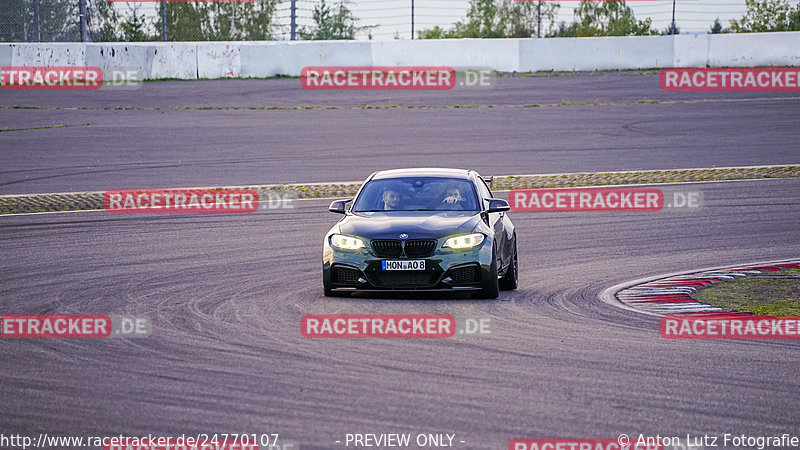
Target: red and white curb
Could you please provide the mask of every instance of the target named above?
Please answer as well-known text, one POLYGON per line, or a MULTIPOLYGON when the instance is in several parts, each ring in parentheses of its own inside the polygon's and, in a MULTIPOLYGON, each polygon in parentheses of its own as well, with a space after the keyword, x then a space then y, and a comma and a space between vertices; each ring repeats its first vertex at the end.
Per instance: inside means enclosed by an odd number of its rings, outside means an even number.
POLYGON ((729 310, 698 302, 690 296, 693 291, 727 280, 786 269, 800 269, 800 258, 790 260, 774 261, 720 268, 704 269, 694 272, 664 275, 654 278, 638 280, 610 287, 600 294, 600 298, 606 302, 625 309, 656 316, 680 314, 734 314, 751 315, 753 314, 729 310))

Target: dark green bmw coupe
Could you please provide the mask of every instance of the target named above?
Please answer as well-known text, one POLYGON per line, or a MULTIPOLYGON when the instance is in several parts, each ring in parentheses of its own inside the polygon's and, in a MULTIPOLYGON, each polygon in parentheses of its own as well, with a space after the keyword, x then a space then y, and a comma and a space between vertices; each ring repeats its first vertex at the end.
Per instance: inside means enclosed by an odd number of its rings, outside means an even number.
POLYGON ((469 291, 480 298, 496 298, 500 289, 516 289, 518 281, 518 264, 515 229, 506 212, 510 209, 506 200, 494 198, 485 180, 474 171, 429 168, 391 170, 376 172, 369 176, 353 199, 335 200, 328 210, 345 215, 325 236, 323 248, 323 292, 328 296, 371 291, 469 291))

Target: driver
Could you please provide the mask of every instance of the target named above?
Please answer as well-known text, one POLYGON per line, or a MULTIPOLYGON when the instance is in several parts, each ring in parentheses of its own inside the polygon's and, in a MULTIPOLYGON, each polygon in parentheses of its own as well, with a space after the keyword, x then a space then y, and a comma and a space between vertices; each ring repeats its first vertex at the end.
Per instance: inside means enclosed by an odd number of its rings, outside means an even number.
POLYGON ((393 188, 387 188, 382 195, 382 200, 384 204, 384 210, 401 210, 401 193, 397 190, 393 188))
POLYGON ((443 198, 442 203, 451 204, 455 204, 463 200, 463 198, 458 187, 449 187, 446 191, 444 199, 443 198))

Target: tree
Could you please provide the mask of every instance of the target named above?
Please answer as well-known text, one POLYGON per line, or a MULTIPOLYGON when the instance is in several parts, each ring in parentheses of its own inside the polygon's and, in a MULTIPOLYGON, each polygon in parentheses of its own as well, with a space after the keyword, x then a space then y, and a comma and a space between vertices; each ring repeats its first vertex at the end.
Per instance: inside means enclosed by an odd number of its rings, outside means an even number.
POLYGON ((554 36, 561 37, 611 36, 653 35, 659 33, 651 27, 652 22, 650 18, 641 21, 636 19, 632 10, 623 0, 594 1, 590 0, 582 0, 574 12, 576 20, 568 26, 562 23, 554 36))
POLYGON ((204 31, 208 40, 272 40, 272 21, 276 6, 276 0, 255 0, 246 3, 234 2, 220 2, 208 3, 206 8, 207 14, 210 19, 205 21, 204 31))
POLYGON ((3 6, 0 10, 0 42, 16 42, 29 40, 34 38, 32 29, 32 15, 25 0, 3 0, 3 6), (31 26, 29 27, 29 21, 31 26))
MULTIPOLYGON (((211 20, 207 3, 199 2, 190 3, 188 2, 171 2, 166 4, 166 11, 167 37, 169 41, 202 41, 207 39, 207 32, 211 27, 211 20)), ((163 29, 160 13, 154 27, 158 30, 163 29)))
MULTIPOLYGON (((186 2, 170 2, 166 4, 167 37, 169 41, 216 41, 239 40, 271 40, 273 36, 273 19, 278 0, 254 0, 245 3, 239 2, 218 2, 196 1, 192 3, 186 2)), ((160 34, 162 28, 160 14, 155 23, 155 27, 160 34)))
POLYGON ((302 39, 311 40, 343 40, 354 39, 356 33, 360 28, 355 25, 358 19, 354 17, 351 11, 344 5, 344 1, 340 1, 338 8, 332 10, 325 2, 325 0, 321 0, 320 4, 315 6, 312 16, 315 26, 310 30, 304 27, 297 31, 302 39))
MULTIPOLYGON (((453 24, 452 28, 446 30, 438 26, 418 32, 418 37, 425 39, 458 38, 528 38, 536 35, 538 26, 538 2, 511 0, 471 0, 465 21, 459 21, 453 24)), ((551 28, 559 7, 559 3, 543 2, 542 7, 542 18, 548 20, 551 28)))
POLYGON ((424 29, 417 32, 417 37, 420 39, 440 39, 444 38, 446 34, 446 30, 442 28, 437 25, 430 29, 424 29))
POLYGON ((125 18, 120 25, 123 40, 127 42, 135 42, 151 40, 154 38, 147 32, 148 28, 148 21, 143 13, 139 15, 139 4, 131 8, 131 13, 125 16, 125 18))
MULTIPOLYGON (((55 41, 80 41, 80 34, 78 19, 78 2, 73 0, 42 0, 39 7, 41 38, 42 42, 55 41)), ((15 25, 11 27, 11 31, 0 35, 0 40, 34 40, 33 0, 2 0, 2 7, 0 7, 0 22, 9 22, 15 25)))
POLYGON ((272 26, 273 28, 273 18, 277 5, 277 0, 256 0, 244 4, 241 22, 243 38, 247 40, 269 40, 273 39, 272 26))
POLYGON ((788 21, 789 29, 795 31, 800 30, 800 1, 795 9, 788 14, 788 21))
POLYGON ((504 37, 505 18, 498 13, 500 9, 494 0, 472 0, 470 3, 466 23, 458 22, 454 25, 457 34, 463 37, 476 38, 500 38, 504 37))
POLYGON ((737 20, 732 20, 730 29, 734 32, 760 32, 783 31, 800 31, 800 2, 793 11, 786 0, 745 0, 746 7, 746 11, 741 19, 737 20))
POLYGON ((122 40, 118 33, 119 16, 113 3, 106 0, 98 0, 88 2, 88 14, 87 23, 90 39, 95 42, 105 42, 122 40))
POLYGON ((547 28, 542 28, 544 35, 552 33, 556 16, 560 7, 560 4, 548 1, 540 2, 530 1, 504 0, 499 11, 505 19, 505 37, 514 38, 525 38, 537 36, 539 25, 539 8, 541 5, 541 13, 542 21, 549 24, 547 28))
POLYGON ((662 35, 676 35, 680 34, 680 27, 676 26, 675 25, 674 31, 672 24, 670 24, 662 30, 659 34, 662 35))
POLYGON ((719 18, 716 18, 710 29, 711 34, 720 34, 725 32, 725 31, 722 26, 720 21, 719 18))

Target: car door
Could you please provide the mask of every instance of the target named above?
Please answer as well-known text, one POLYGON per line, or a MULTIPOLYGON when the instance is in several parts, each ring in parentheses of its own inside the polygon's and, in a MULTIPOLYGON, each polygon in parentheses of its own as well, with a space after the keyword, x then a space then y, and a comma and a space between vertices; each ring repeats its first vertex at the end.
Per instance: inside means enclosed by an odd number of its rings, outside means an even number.
MULTIPOLYGON (((513 242, 511 240, 513 233, 513 228, 505 212, 490 213, 492 214, 485 213, 488 217, 488 224, 493 230, 494 238, 496 245, 498 268, 498 272, 502 272, 502 268, 508 265, 511 260, 513 242)), ((478 190, 482 200, 484 212, 488 209, 488 199, 494 198, 490 189, 484 180, 480 177, 476 177, 478 190)))

